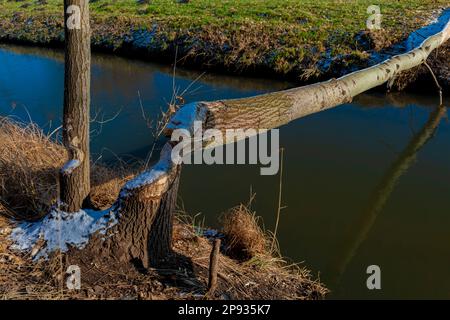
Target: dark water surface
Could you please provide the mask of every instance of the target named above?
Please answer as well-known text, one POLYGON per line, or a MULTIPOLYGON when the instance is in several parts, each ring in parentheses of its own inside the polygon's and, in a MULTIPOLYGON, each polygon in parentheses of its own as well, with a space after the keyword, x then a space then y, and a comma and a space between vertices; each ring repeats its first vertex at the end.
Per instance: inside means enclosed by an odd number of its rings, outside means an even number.
MULTIPOLYGON (((285 148, 283 187, 283 205, 288 206, 282 212, 278 236, 283 255, 297 262, 302 262, 332 290, 331 298, 450 298, 450 148, 450 126, 444 112, 436 111, 438 100, 436 96, 417 96, 410 94, 387 95, 375 93, 361 95, 353 103, 297 120, 280 129, 281 146, 285 148), (366 286, 366 267, 374 264, 381 267, 381 290, 368 290, 366 286)), ((152 144, 152 131, 148 129, 142 115, 141 102, 147 117, 156 118, 161 109, 165 109, 173 91, 172 71, 170 67, 102 55, 94 55, 92 71, 92 108, 98 122, 93 124, 92 157, 114 162, 116 156, 145 158, 152 144)), ((15 116, 26 121, 31 117, 49 132, 60 125, 63 93, 63 54, 58 51, 10 46, 0 46, 0 114, 15 116)), ((180 193, 185 209, 193 215, 201 211, 207 225, 218 225, 217 218, 224 210, 248 199, 251 187, 256 194, 254 208, 263 218, 267 229, 273 229, 276 214, 279 176, 259 176, 259 166, 236 165, 208 166, 184 166, 180 193)), ((292 84, 266 80, 205 74, 192 85, 201 72, 178 70, 175 85, 179 93, 189 87, 184 97, 187 102, 247 96, 287 88, 292 84)))

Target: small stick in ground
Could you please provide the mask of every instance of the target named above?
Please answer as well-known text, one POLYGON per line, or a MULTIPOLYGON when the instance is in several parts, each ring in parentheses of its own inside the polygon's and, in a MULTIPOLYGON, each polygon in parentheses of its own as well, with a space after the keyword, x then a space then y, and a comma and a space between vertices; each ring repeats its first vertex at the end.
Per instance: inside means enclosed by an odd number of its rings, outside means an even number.
POLYGON ((212 297, 216 289, 217 285, 218 264, 218 260, 221 242, 221 240, 219 239, 215 239, 213 245, 213 246, 210 257, 209 275, 208 290, 207 296, 212 297))
POLYGON ((434 80, 439 92, 440 100, 440 105, 444 104, 443 103, 442 92, 442 88, 439 83, 432 69, 425 60, 424 65, 427 67, 431 74, 434 80))
POLYGON ((283 168, 284 148, 280 148, 280 169, 279 178, 280 176, 279 183, 279 187, 278 204, 277 211, 276 222, 273 234, 272 244, 271 247, 271 251, 273 251, 275 245, 278 228, 280 220, 280 215, 281 211, 284 207, 281 206, 282 196, 282 188, 283 168))

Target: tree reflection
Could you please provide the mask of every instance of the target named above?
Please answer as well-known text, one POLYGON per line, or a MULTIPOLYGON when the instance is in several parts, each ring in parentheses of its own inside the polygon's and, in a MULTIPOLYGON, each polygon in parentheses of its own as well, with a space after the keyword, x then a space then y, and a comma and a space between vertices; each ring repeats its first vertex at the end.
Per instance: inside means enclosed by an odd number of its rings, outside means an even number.
POLYGON ((421 130, 413 136, 406 147, 388 169, 377 187, 374 191, 363 214, 354 222, 346 233, 348 236, 343 240, 342 251, 337 253, 329 268, 330 281, 326 284, 333 288, 336 288, 342 276, 361 245, 363 243, 374 224, 378 215, 384 208, 400 178, 405 174, 414 163, 417 157, 418 152, 432 139, 442 119, 446 114, 447 107, 440 106, 431 112, 429 118, 421 130))

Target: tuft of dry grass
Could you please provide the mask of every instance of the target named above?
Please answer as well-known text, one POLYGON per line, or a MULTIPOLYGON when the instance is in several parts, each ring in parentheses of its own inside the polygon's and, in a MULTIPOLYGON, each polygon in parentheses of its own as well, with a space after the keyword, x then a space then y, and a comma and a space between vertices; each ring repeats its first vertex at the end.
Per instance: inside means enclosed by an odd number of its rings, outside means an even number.
MULTIPOLYGON (((225 247, 218 258, 218 288, 215 298, 246 299, 323 299, 328 291, 320 282, 313 279, 309 271, 301 265, 288 263, 280 256, 277 245, 271 252, 272 235, 263 231, 259 224, 260 218, 246 206, 242 204, 228 211, 225 215, 231 218, 227 222, 248 223, 246 228, 233 228, 233 231, 239 231, 248 232, 251 227, 253 233, 257 233, 248 244, 253 244, 254 255, 245 261, 241 261, 242 251, 239 259, 231 255, 229 248, 230 240, 228 235, 223 243, 225 247)), ((195 222, 189 223, 186 212, 181 212, 181 220, 175 223, 174 227, 173 246, 175 252, 188 258, 194 266, 195 275, 186 275, 186 280, 193 284, 194 293, 204 294, 207 282, 208 282, 210 253, 212 248, 212 240, 199 235, 195 222)), ((182 271, 178 275, 182 277, 182 271)))
POLYGON ((67 154, 63 146, 50 140, 35 123, 23 124, 8 118, 2 118, 0 122, 0 200, 4 206, 17 214, 15 218, 40 218, 49 211, 49 207, 55 202, 57 195, 57 185, 58 171, 67 160, 67 154))
POLYGON ((91 164, 91 193, 90 195, 93 205, 98 208, 104 210, 111 206, 117 199, 121 189, 125 183, 133 178, 134 178, 139 169, 127 168, 124 166, 116 166, 112 168, 99 164, 91 164))
MULTIPOLYGON (((43 132, 35 123, 26 124, 15 121, 10 118, 0 118, 0 202, 9 215, 17 219, 38 219, 48 213, 51 206, 55 204, 58 196, 58 183, 59 171, 68 158, 67 152, 62 144, 43 132)), ((116 199, 123 184, 134 176, 132 170, 123 166, 110 168, 103 165, 93 163, 91 173, 91 200, 96 207, 104 209, 111 205, 116 199)))
POLYGON ((258 255, 268 254, 268 246, 269 242, 265 233, 260 226, 259 223, 260 218, 245 205, 241 204, 224 213, 221 219, 223 224, 223 231, 227 239, 227 246, 226 250, 227 254, 234 258, 244 261, 248 260, 258 255))

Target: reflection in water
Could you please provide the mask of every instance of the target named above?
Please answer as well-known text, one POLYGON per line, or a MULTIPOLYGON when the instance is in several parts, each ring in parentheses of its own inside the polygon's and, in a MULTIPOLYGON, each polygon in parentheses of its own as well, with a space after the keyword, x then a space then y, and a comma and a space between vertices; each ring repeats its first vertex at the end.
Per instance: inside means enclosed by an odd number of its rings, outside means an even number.
MULTIPOLYGON (((100 157, 106 161, 115 161, 117 155, 144 158, 153 143, 153 131, 149 129, 142 115, 141 103, 147 117, 155 124, 161 116, 161 111, 166 109, 175 89, 178 93, 186 91, 183 96, 186 102, 215 99, 226 97, 235 98, 288 88, 290 83, 262 79, 248 78, 244 81, 229 76, 204 74, 200 72, 177 69, 174 84, 173 67, 131 60, 102 54, 93 54, 92 61, 91 103, 92 117, 99 120, 114 118, 114 121, 104 124, 92 122, 91 149, 95 158, 100 157)), ((62 116, 64 55, 62 51, 56 49, 52 50, 19 46, 0 46, 0 113, 16 116, 28 122, 28 112, 33 120, 50 132, 60 125, 62 116)))
POLYGON ((440 106, 434 110, 420 132, 413 136, 407 146, 389 168, 373 194, 367 209, 363 215, 351 226, 351 230, 347 232, 350 238, 343 241, 346 245, 342 248, 345 248, 344 252, 338 252, 329 272, 331 276, 330 284, 334 287, 338 286, 339 279, 345 271, 347 266, 356 253, 361 244, 367 237, 378 215, 383 209, 386 203, 390 197, 400 177, 405 174, 415 161, 418 153, 423 146, 432 138, 441 120, 446 114, 446 107, 440 106))
MULTIPOLYGON (((219 75, 206 73, 187 69, 176 69, 176 78, 192 80, 200 76, 203 81, 211 85, 215 86, 231 87, 237 90, 246 90, 253 91, 257 90, 266 91, 273 91, 282 90, 292 86, 289 82, 277 81, 272 81, 265 79, 249 77, 239 77, 223 74, 219 75)), ((152 63, 146 61, 132 60, 107 54, 95 53, 92 56, 92 62, 99 70, 108 71, 113 70, 118 76, 122 72, 126 74, 137 74, 138 78, 133 78, 133 81, 123 76, 115 78, 128 85, 139 80, 144 74, 148 74, 149 70, 156 71, 167 74, 171 76, 173 73, 173 67, 169 65, 152 63)), ((50 50, 45 48, 10 45, 4 45, 0 44, 0 50, 5 50, 22 56, 43 57, 62 63, 64 62, 64 52, 60 49, 54 49, 50 50)), ((116 86, 114 90, 121 90, 121 87, 116 86)))

